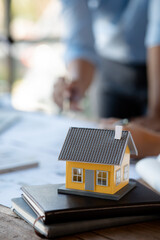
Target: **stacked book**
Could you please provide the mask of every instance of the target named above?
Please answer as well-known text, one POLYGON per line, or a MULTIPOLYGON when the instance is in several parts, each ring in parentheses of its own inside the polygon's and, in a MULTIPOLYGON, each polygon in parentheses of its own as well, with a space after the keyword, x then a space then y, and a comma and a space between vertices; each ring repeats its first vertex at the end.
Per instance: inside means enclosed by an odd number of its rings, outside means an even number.
POLYGON ((52 185, 54 184, 25 186, 21 188, 22 192, 22 197, 12 199, 12 210, 19 216, 35 228, 37 232, 48 238, 60 237, 87 231, 97 230, 97 229, 123 225, 151 220, 160 218, 160 196, 143 185, 137 182, 135 188, 118 201, 87 197, 62 194, 57 193, 57 189, 62 185, 52 185))

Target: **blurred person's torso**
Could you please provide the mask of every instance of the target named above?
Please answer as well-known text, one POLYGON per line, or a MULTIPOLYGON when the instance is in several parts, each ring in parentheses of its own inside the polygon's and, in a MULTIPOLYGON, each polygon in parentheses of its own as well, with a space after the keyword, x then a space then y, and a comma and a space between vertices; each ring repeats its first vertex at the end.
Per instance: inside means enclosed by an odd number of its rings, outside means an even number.
POLYGON ((92 14, 93 23, 93 27, 96 43, 96 50, 102 57, 126 63, 144 63, 146 60, 146 53, 145 40, 147 28, 148 8, 148 0, 88 0, 88 4, 92 14))

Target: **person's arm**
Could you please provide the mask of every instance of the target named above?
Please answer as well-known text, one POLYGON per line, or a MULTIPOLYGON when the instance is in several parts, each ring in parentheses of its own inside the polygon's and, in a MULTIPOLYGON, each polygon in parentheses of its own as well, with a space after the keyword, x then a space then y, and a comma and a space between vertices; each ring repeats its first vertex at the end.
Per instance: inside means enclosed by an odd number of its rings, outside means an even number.
POLYGON ((68 75, 69 80, 67 81, 66 77, 59 78, 57 82, 55 83, 54 88, 53 96, 54 100, 60 108, 63 108, 63 103, 66 98, 69 99, 70 103, 70 109, 73 110, 79 110, 79 102, 82 98, 90 85, 93 79, 95 68, 95 66, 90 62, 86 60, 82 59, 78 59, 71 61, 68 65, 68 69, 69 77, 68 75))
POLYGON ((154 46, 156 47, 148 48, 148 64, 147 62, 148 70, 148 115, 153 118, 159 118, 160 121, 160 46, 154 46))
POLYGON ((82 59, 77 59, 69 63, 68 67, 69 77, 72 81, 70 86, 71 88, 74 86, 79 86, 80 96, 81 97, 83 96, 85 92, 91 84, 92 82, 95 70, 95 65, 92 63, 86 60, 82 59))
POLYGON ((153 130, 160 131, 160 13, 160 1, 158 0, 150 0, 148 4, 148 25, 146 33, 146 37, 145 42, 147 50, 147 58, 148 80, 148 107, 147 116, 135 119, 134 118, 134 122, 142 125, 153 130))
POLYGON ((62 34, 66 47, 65 56, 65 60, 68 74, 66 78, 66 76, 59 78, 54 87, 53 98, 60 108, 62 108, 64 99, 66 98, 70 100, 70 106, 72 110, 78 109, 77 105, 79 100, 83 97, 85 92, 88 88, 92 81, 96 64, 98 63, 97 55, 94 48, 94 38, 92 28, 92 18, 91 13, 86 0, 61 0, 62 4, 62 15, 64 26, 64 31, 62 34))
POLYGON ((147 61, 148 81, 148 108, 147 115, 144 117, 139 117, 131 120, 134 122, 141 125, 146 127, 152 130, 159 131, 160 131, 160 46, 154 46, 156 47, 152 47, 148 48, 147 61))
MULTIPOLYGON (((140 159, 149 156, 156 156, 160 154, 160 133, 156 132, 145 127, 135 123, 136 122, 130 122, 129 124, 123 127, 123 130, 126 130, 131 132, 132 136, 138 151, 138 155, 137 158, 140 159)), ((114 129, 117 121, 119 121, 119 119, 111 118, 107 119, 102 119, 100 122, 100 128, 109 129, 114 129)))
POLYGON ((151 0, 149 1, 148 16, 148 25, 146 39, 146 45, 148 50, 147 55, 148 78, 148 116, 151 118, 160 120, 160 13, 160 1, 158 0, 151 0))
POLYGON ((65 44, 65 48, 64 59, 67 66, 74 60, 79 59, 84 59, 95 64, 97 63, 98 59, 97 60, 97 55, 94 46, 95 46, 95 42, 92 25, 92 16, 90 8, 88 6, 88 1, 84 0, 61 0, 62 6, 61 16, 63 25, 62 38, 65 44))

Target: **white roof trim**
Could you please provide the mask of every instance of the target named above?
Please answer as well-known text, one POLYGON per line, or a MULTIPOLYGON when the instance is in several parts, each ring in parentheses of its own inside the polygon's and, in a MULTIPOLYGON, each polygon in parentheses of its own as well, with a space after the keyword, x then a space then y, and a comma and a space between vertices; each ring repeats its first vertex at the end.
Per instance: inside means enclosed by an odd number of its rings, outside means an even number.
POLYGON ((138 156, 138 151, 135 144, 131 134, 129 131, 129 133, 128 137, 129 135, 128 140, 128 146, 130 150, 130 152, 133 156, 134 155, 138 156))

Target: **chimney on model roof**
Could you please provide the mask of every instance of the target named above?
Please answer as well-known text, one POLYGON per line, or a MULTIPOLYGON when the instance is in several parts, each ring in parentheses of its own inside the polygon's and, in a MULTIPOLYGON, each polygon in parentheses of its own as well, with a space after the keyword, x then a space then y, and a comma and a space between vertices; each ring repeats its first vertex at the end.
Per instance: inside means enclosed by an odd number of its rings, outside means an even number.
POLYGON ((122 132, 123 128, 122 126, 116 125, 115 128, 115 139, 116 139, 120 140, 122 136, 122 132))

